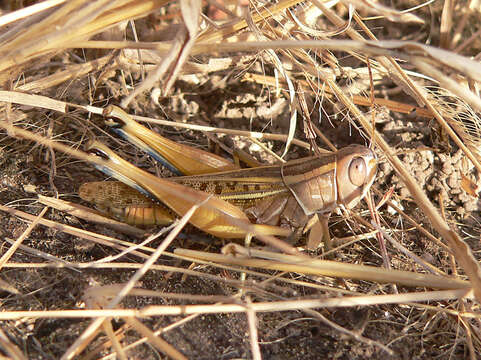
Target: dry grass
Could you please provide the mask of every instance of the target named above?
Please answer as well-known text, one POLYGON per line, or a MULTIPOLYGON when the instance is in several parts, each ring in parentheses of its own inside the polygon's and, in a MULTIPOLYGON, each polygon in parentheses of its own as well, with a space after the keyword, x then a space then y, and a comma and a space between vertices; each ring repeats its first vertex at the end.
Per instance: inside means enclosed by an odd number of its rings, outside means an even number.
POLYGON ((1 144, 0 225, 4 241, 0 259, 2 298, 0 345, 2 355, 15 359, 38 358, 204 358, 400 358, 477 358, 481 352, 481 339, 478 303, 481 299, 481 272, 478 264, 481 217, 477 198, 466 194, 467 186, 475 189, 481 171, 479 83, 481 79, 479 11, 474 2, 463 4, 451 2, 426 4, 415 8, 407 0, 375 5, 361 1, 332 3, 287 1, 272 3, 233 1, 98 1, 48 1, 24 8, 4 10, 0 19, 1 144), (240 247, 183 227, 197 216, 195 205, 175 224, 152 235, 92 213, 80 205, 75 194, 81 182, 104 179, 91 165, 104 161, 80 150, 92 137, 109 145, 123 158, 159 176, 167 171, 118 137, 110 135, 99 116, 108 104, 119 104, 135 118, 176 141, 230 155, 234 149, 245 150, 262 162, 306 156, 313 140, 325 148, 363 142, 374 147, 382 164, 374 187, 380 215, 376 225, 362 209, 331 221, 335 247, 322 261, 322 251, 308 252, 265 235, 257 239, 282 249, 283 253, 240 247))

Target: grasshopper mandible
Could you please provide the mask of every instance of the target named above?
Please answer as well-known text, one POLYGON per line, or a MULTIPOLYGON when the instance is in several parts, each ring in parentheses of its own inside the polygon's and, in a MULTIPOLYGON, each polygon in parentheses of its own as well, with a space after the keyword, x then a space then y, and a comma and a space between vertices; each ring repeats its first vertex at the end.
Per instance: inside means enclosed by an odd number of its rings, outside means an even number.
POLYGON ((209 205, 201 207, 197 212, 197 218, 190 221, 193 225, 208 233, 225 238, 243 238, 247 232, 243 226, 227 226, 223 216, 230 216, 241 222, 249 221, 256 223, 256 230, 266 233, 285 236, 305 227, 311 215, 320 214, 326 217, 338 206, 353 207, 364 197, 374 180, 377 168, 377 160, 373 151, 365 146, 352 145, 333 153, 318 155, 287 162, 283 164, 244 169, 237 169, 228 161, 215 155, 172 142, 151 131, 135 121, 118 107, 108 106, 103 115, 110 119, 106 122, 119 134, 137 146, 151 154, 174 172, 189 175, 164 179, 156 178, 121 159, 104 145, 96 143, 93 147, 107 158, 112 165, 101 170, 123 182, 97 182, 83 184, 78 191, 82 199, 96 204, 101 210, 122 221, 135 225, 166 224, 174 220, 176 214, 181 216, 194 204, 207 199, 217 201, 218 211, 215 215, 209 205), (190 195, 188 200, 186 196, 175 195, 168 190, 169 186, 190 195), (166 188, 160 191, 155 183, 161 184, 166 188), (156 203, 153 199, 159 200, 163 205, 156 203), (210 199, 207 194, 214 194, 210 199))

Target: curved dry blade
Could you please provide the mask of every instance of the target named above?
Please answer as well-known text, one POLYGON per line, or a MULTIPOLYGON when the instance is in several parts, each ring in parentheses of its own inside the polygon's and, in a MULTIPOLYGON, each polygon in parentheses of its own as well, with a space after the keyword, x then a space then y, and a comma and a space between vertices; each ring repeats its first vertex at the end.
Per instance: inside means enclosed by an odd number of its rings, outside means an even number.
POLYGON ((235 170, 236 166, 228 160, 205 151, 176 143, 163 137, 138 123, 134 120, 128 114, 118 107, 111 105, 104 109, 103 115, 111 119, 107 124, 112 127, 123 137, 151 155, 170 169, 173 169, 176 174, 183 175, 189 175, 204 174, 219 171, 235 170))

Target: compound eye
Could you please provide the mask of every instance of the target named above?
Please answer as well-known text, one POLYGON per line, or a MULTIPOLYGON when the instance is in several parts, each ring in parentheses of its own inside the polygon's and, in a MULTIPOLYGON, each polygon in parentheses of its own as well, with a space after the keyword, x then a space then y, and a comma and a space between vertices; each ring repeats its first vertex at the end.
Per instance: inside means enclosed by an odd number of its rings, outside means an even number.
POLYGON ((349 166, 349 178, 352 184, 356 186, 360 186, 364 185, 367 175, 367 171, 366 164, 363 158, 360 157, 358 158, 353 159, 349 166))

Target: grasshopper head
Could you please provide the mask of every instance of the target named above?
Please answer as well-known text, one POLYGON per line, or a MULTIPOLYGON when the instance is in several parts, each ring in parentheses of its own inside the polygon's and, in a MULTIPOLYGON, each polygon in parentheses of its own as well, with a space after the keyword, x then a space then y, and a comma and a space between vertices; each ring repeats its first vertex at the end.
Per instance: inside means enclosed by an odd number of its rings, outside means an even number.
POLYGON ((337 163, 336 179, 338 196, 338 204, 342 204, 348 208, 353 208, 363 198, 374 181, 377 169, 377 159, 375 153, 370 149, 361 145, 352 145, 341 149, 336 153, 337 163))

